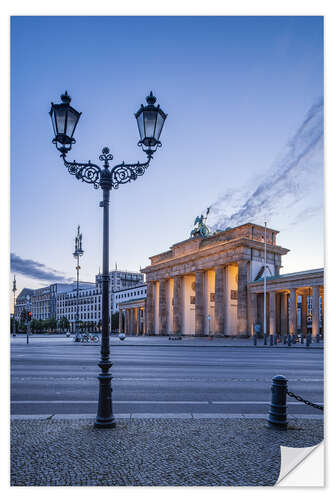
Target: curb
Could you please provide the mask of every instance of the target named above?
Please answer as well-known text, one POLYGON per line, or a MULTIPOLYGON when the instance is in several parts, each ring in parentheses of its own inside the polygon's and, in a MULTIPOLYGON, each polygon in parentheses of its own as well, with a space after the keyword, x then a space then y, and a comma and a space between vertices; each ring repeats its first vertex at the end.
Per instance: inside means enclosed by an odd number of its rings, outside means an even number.
MULTIPOLYGON (((267 420, 267 413, 263 414, 246 414, 240 413, 240 414, 210 413, 177 413, 129 413, 125 414, 116 414, 113 416, 117 419, 262 419, 267 420)), ((70 420, 93 419, 97 416, 95 413, 93 414, 56 414, 50 415, 46 414, 42 415, 15 415, 11 416, 11 421, 24 420, 48 420, 52 421, 61 420, 70 420)), ((316 415, 300 414, 298 415, 290 415, 290 419, 320 420, 324 420, 322 415, 316 415)))
MULTIPOLYGON (((281 346, 247 345, 214 345, 208 344, 210 345, 201 344, 203 345, 197 345, 171 344, 124 344, 122 340, 122 343, 114 343, 110 342, 110 347, 148 347, 159 348, 163 347, 168 348, 170 347, 175 348, 179 347, 182 348, 235 348, 247 349, 245 348, 254 349, 280 349, 307 350, 324 350, 324 346, 303 347, 294 347, 285 345, 281 346)), ((99 347, 102 345, 99 343, 74 343, 69 344, 71 345, 76 346, 95 347, 99 347)), ((68 342, 64 344, 58 344, 58 346, 69 346, 68 342)))

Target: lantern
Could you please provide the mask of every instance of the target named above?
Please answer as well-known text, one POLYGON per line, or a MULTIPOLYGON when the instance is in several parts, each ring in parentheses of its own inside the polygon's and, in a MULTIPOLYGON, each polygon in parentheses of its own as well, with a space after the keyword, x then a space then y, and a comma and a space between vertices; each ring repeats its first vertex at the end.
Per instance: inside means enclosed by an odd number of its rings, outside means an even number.
POLYGON ((140 140, 138 144, 148 156, 151 156, 161 144, 159 140, 164 123, 167 116, 162 110, 159 105, 155 107, 156 98, 151 91, 150 95, 146 97, 147 105, 145 106, 141 105, 141 107, 135 115, 137 122, 140 136, 140 140))
POLYGON ((58 150, 65 154, 71 149, 72 145, 75 141, 73 135, 80 117, 81 113, 77 111, 72 107, 70 106, 71 98, 66 91, 61 97, 62 103, 60 104, 55 104, 51 103, 51 108, 50 113, 55 137, 52 142, 55 144, 58 150))

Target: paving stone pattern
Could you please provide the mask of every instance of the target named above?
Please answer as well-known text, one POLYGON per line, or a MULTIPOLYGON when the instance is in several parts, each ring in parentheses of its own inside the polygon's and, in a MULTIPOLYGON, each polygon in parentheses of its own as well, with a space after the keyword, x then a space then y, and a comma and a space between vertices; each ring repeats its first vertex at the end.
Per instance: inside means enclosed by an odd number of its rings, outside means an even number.
POLYGON ((323 422, 316 420, 291 419, 289 431, 266 429, 264 419, 140 419, 120 419, 115 429, 93 429, 93 419, 27 420, 11 421, 11 486, 200 486, 253 486, 274 485, 278 477, 280 468, 280 445, 294 447, 308 447, 319 443, 323 438, 323 422))

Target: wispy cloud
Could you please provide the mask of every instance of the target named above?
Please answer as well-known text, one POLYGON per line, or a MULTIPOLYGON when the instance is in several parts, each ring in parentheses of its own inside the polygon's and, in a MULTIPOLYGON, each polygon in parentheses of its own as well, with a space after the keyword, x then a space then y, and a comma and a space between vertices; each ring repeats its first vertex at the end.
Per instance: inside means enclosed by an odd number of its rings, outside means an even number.
POLYGON ((64 274, 60 272, 46 267, 45 265, 33 260, 23 259, 11 252, 11 271, 17 273, 21 274, 30 278, 45 281, 68 283, 73 280, 65 278, 64 274))
POLYGON ((309 219, 317 215, 323 211, 323 206, 321 205, 320 205, 312 207, 308 207, 298 213, 294 220, 290 222, 289 227, 296 225, 309 219))
POLYGON ((323 100, 322 98, 310 108, 302 124, 288 143, 285 149, 268 171, 266 175, 253 190, 246 189, 227 191, 212 206, 211 212, 214 219, 213 230, 239 225, 248 222, 259 222, 281 212, 285 208, 293 205, 300 200, 311 186, 311 182, 316 172, 318 180, 318 171, 314 172, 318 166, 315 155, 319 153, 319 165, 322 166, 323 144, 323 100))

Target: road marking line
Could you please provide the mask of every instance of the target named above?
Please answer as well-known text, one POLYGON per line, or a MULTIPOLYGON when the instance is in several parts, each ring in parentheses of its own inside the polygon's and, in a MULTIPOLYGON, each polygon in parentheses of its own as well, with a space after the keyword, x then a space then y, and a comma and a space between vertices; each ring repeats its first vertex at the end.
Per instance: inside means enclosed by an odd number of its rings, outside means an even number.
MULTIPOLYGON (((203 401, 135 401, 137 400, 127 401, 126 400, 118 401, 117 400, 112 403, 119 404, 167 404, 184 405, 188 404, 201 405, 207 405, 211 404, 220 405, 241 405, 239 404, 248 405, 269 405, 271 401, 203 401)), ((97 400, 73 401, 54 400, 44 401, 37 401, 15 400, 10 402, 13 404, 96 404, 99 402, 97 400)), ((302 402, 288 402, 288 405, 302 405, 302 402)), ((315 403, 318 404, 323 405, 322 401, 321 403, 315 403)))

